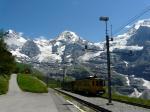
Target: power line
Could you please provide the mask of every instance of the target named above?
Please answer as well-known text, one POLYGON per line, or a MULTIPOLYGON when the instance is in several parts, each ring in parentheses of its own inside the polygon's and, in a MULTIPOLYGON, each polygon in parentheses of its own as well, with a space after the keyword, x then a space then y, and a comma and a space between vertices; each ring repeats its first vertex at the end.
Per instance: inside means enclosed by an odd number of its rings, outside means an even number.
POLYGON ((126 23, 121 26, 120 25, 120 29, 119 27, 113 34, 114 35, 118 33, 125 28, 125 27, 133 22, 142 16, 146 13, 150 11, 150 6, 147 7, 141 11, 141 12, 130 19, 129 19, 127 23, 126 23))

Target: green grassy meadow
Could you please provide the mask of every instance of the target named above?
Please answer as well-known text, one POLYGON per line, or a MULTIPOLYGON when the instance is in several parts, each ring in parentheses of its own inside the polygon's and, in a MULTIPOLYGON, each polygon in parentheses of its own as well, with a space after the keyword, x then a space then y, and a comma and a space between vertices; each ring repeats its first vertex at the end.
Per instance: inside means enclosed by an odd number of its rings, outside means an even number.
POLYGON ((30 75, 31 74, 19 74, 17 77, 17 81, 19 86, 23 91, 37 93, 47 93, 48 91, 46 84, 40 80, 35 77, 30 75))

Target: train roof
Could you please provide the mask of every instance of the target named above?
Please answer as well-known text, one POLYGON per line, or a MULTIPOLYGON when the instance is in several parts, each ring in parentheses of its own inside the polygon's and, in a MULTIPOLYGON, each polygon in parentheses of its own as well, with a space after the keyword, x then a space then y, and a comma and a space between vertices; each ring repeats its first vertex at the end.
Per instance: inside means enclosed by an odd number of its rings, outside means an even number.
POLYGON ((96 76, 89 76, 87 77, 83 77, 85 78, 76 79, 78 80, 91 79, 104 79, 96 76))

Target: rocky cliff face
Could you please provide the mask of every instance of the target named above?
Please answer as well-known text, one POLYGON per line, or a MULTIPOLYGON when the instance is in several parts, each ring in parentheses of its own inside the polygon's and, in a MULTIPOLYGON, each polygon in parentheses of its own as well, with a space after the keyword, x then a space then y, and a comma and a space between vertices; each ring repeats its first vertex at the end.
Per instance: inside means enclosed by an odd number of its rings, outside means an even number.
POLYGON ((33 40, 29 40, 25 42, 20 51, 21 53, 26 55, 31 58, 36 56, 41 53, 37 45, 36 46, 36 42, 35 44, 33 40))

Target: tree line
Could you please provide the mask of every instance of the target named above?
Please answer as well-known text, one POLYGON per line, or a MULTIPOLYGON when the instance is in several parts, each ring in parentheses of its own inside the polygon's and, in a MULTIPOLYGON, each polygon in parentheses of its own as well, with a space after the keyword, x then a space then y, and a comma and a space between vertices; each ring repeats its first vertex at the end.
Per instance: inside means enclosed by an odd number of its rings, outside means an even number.
POLYGON ((4 43, 4 38, 6 34, 5 33, 3 30, 0 30, 0 75, 9 75, 15 70, 15 66, 16 64, 14 56, 12 56, 12 55, 8 50, 8 48, 5 42, 4 43))

